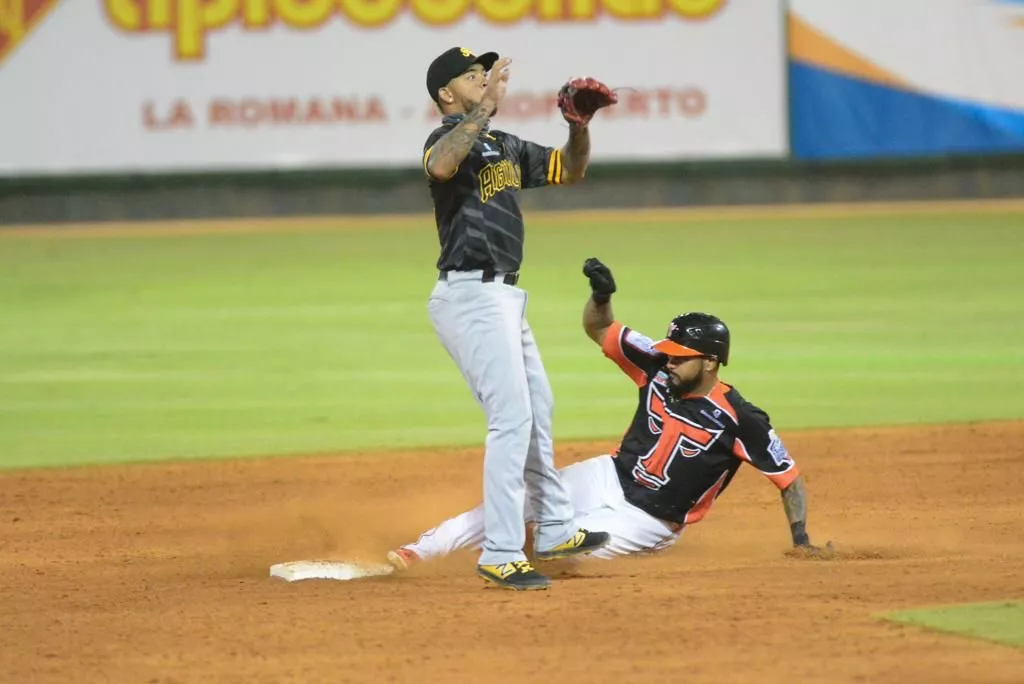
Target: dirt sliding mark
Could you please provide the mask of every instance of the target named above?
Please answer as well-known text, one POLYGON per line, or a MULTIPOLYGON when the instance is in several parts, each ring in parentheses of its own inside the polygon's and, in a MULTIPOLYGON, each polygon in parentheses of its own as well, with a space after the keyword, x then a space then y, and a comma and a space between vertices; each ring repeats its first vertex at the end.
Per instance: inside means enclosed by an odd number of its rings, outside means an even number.
MULTIPOLYGON (((788 534, 778 495, 771 483, 745 467, 704 521, 686 530, 677 546, 662 555, 557 567, 553 590, 522 595, 485 589, 472 573, 473 554, 460 554, 403 576, 347 582, 285 583, 267 576, 272 562, 315 557, 374 558, 443 518, 477 503, 482 455, 478 449, 0 473, 0 624, 5 644, 0 651, 0 680, 14 682, 361 682, 406 681, 476 682, 494 675, 599 683, 632 681, 883 682, 1021 682, 1024 651, 877 621, 874 615, 894 608, 1024 597, 1024 558, 1021 554, 1024 423, 784 433, 808 480, 810 530, 817 540, 833 539, 845 557, 830 563, 785 558, 788 534)), ((557 457, 562 465, 606 451, 609 443, 564 446, 557 457)))

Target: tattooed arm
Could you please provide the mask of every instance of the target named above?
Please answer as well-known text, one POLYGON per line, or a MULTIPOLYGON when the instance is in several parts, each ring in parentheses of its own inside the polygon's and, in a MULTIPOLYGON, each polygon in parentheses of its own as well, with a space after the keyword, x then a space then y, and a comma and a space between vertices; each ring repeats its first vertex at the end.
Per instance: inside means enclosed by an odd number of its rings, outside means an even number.
POLYGON ((564 171, 563 182, 567 184, 576 182, 583 179, 589 162, 590 148, 590 138, 588 126, 570 125, 569 139, 561 149, 564 171))
POLYGON ((781 492, 784 510, 790 525, 794 546, 804 546, 809 545, 809 537, 806 531, 806 492, 802 476, 798 476, 792 483, 781 492))
POLYGON ((451 178, 457 171, 459 167, 472 148, 478 136, 486 125, 490 117, 490 109, 484 105, 479 105, 466 114, 462 121, 442 137, 430 148, 428 157, 426 161, 426 168, 429 174, 435 178, 442 181, 451 178))

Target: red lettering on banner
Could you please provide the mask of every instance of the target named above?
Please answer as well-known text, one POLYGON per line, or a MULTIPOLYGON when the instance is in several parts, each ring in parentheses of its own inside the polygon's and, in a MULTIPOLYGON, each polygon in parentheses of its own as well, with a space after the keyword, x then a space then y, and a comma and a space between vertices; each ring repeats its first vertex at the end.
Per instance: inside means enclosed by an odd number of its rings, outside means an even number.
POLYGON ((245 98, 238 100, 219 98, 210 101, 208 109, 208 123, 212 126, 230 126, 251 128, 261 126, 292 125, 306 126, 330 124, 371 123, 387 121, 386 107, 378 96, 370 96, 365 98, 311 98, 303 101, 298 98, 245 98))
POLYGON ((660 116, 668 116, 671 110, 672 91, 668 89, 662 88, 656 91, 656 95, 659 105, 658 111, 660 116))
POLYGON ((689 89, 675 94, 680 108, 687 116, 697 116, 704 113, 706 107, 706 97, 703 91, 695 89, 689 89))
POLYGON ((651 89, 621 88, 619 104, 599 111, 596 116, 606 116, 612 119, 635 118, 699 118, 705 113, 707 106, 707 95, 702 89, 695 87, 681 89, 659 88, 651 89))
POLYGON ((187 101, 178 98, 165 112, 158 112, 155 104, 150 101, 144 102, 142 111, 143 126, 148 130, 156 131, 183 128, 192 128, 195 122, 191 107, 187 101))
MULTIPOLYGON (((217 97, 206 102, 206 125, 217 128, 260 128, 290 126, 362 125, 388 122, 389 118, 387 107, 381 97, 373 95, 343 97, 217 97)), ((651 120, 676 118, 695 119, 703 116, 707 109, 707 94, 698 87, 679 89, 663 88, 620 88, 620 104, 599 111, 595 118, 606 117, 610 120, 651 120)), ((496 118, 497 126, 533 121, 561 121, 556 91, 518 91, 506 97, 496 118)), ((188 101, 180 98, 161 106, 151 101, 142 102, 141 116, 144 129, 152 131, 194 128, 198 122, 188 101)), ((423 111, 423 120, 428 123, 439 122, 442 115, 431 100, 423 111)), ((403 118, 410 117, 411 108, 405 106, 403 118)))
POLYGON ((232 110, 230 106, 227 102, 219 100, 213 100, 209 106, 208 117, 209 123, 214 125, 230 121, 232 114, 232 110))
POLYGON ((649 116, 649 112, 647 99, 647 95, 642 92, 629 92, 626 97, 626 105, 627 113, 640 115, 645 117, 649 116))
POLYGON ((293 123, 298 115, 298 109, 299 105, 297 100, 293 98, 288 100, 272 100, 270 107, 270 115, 272 120, 276 123, 293 123))
POLYGON ((325 119, 325 115, 321 108, 321 104, 317 99, 310 102, 306 112, 305 123, 322 123, 325 119))
POLYGON ((371 121, 386 121, 387 119, 386 111, 383 103, 377 98, 371 98, 367 104, 365 114, 366 120, 371 121))
MULTIPOLYGON (((634 88, 618 88, 619 101, 617 105, 599 111, 595 118, 606 117, 613 119, 701 118, 707 109, 707 96, 704 90, 697 86, 683 89, 659 88, 638 89, 634 88)), ((510 94, 503 100, 495 121, 524 121, 562 118, 557 106, 557 95, 555 91, 539 92, 520 91, 510 94)), ((435 104, 429 101, 424 110, 424 120, 437 121, 441 116, 435 104)))

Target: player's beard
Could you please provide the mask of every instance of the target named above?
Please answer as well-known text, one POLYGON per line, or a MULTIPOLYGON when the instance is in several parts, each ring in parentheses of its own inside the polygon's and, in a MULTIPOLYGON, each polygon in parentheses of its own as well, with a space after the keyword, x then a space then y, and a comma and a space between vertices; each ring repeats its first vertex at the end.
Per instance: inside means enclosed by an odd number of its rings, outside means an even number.
POLYGON ((668 392, 671 398, 678 399, 691 392, 703 382, 705 373, 703 365, 695 375, 695 376, 688 380, 682 380, 672 373, 669 373, 670 378, 668 392))

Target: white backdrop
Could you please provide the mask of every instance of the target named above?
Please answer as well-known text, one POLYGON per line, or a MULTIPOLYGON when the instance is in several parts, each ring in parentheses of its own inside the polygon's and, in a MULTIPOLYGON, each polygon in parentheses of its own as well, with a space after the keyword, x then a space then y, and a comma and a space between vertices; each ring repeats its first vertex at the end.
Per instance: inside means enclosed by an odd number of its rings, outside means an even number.
POLYGON ((38 23, 11 40, 11 21, 0 21, 0 39, 7 38, 7 50, 0 49, 0 175, 97 172, 411 166, 420 161, 423 140, 438 121, 425 87, 425 70, 433 57, 453 45, 479 52, 494 50, 514 58, 508 97, 493 126, 545 144, 561 144, 567 131, 552 101, 559 86, 572 75, 592 75, 621 90, 621 103, 593 124, 594 161, 783 156, 787 150, 784 86, 785 52, 781 0, 22 0, 45 8, 38 23))

